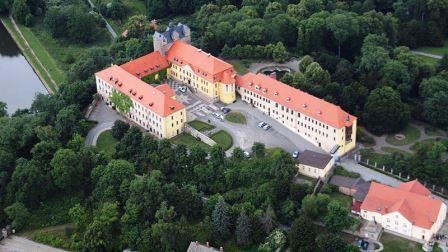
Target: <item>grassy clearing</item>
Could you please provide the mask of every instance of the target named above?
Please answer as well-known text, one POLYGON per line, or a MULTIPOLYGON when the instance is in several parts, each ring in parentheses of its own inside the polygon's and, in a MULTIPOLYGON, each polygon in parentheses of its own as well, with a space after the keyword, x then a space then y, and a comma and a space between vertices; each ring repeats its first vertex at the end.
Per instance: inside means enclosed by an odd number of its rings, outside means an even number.
POLYGON ((381 237, 380 242, 382 242, 384 246, 384 252, 396 252, 400 251, 413 252, 419 252, 423 251, 422 249, 422 245, 416 242, 409 240, 384 232, 381 237))
POLYGON ((199 131, 206 131, 211 130, 215 128, 215 126, 205 122, 198 120, 194 120, 188 123, 191 127, 192 127, 199 131))
POLYGON ((427 53, 435 54, 439 55, 448 54, 448 40, 445 40, 444 43, 445 44, 441 47, 422 47, 415 49, 418 51, 424 52, 427 53))
POLYGON ((253 61, 248 59, 240 60, 236 59, 233 59, 229 60, 225 60, 228 62, 233 65, 238 74, 244 74, 248 72, 249 65, 250 66, 253 62, 253 61))
POLYGON ((398 153, 406 155, 410 155, 411 153, 408 152, 397 148, 391 147, 381 147, 381 150, 388 153, 398 153))
POLYGON ((243 113, 237 112, 228 112, 230 113, 226 114, 225 119, 230 122, 241 124, 246 124, 246 118, 243 113))
POLYGON ((34 241, 54 247, 74 251, 79 250, 74 243, 70 238, 71 233, 74 227, 69 224, 68 225, 64 225, 51 227, 38 230, 34 230, 24 235, 28 237, 34 241))
MULTIPOLYGON (((5 26, 11 33, 12 38, 13 38, 18 46, 21 50, 23 54, 33 67, 38 74, 41 80, 48 85, 51 90, 54 91, 57 89, 51 81, 51 79, 39 63, 36 57, 32 54, 30 50, 26 45, 24 41, 17 31, 14 27, 11 21, 8 17, 1 17, 2 20, 5 26)), ((50 69, 47 70, 51 73, 50 69)), ((38 52, 34 52, 37 54, 38 56, 38 52)), ((25 33, 24 36, 26 36, 25 33)))
POLYGON ((416 55, 420 58, 426 63, 430 64, 431 65, 435 65, 437 64, 439 60, 435 58, 430 57, 423 55, 416 55))
POLYGON ((112 136, 112 131, 110 130, 108 130, 101 133, 98 138, 96 146, 97 146, 98 150, 105 152, 107 156, 112 157, 112 156, 115 152, 115 148, 119 141, 112 136))
POLYGON ((274 147, 272 148, 267 148, 266 151, 266 155, 271 156, 273 156, 281 154, 281 153, 285 151, 282 148, 278 147, 274 147))
POLYGON ((212 139, 225 150, 227 150, 231 148, 233 144, 233 139, 230 134, 223 130, 220 130, 211 136, 211 140, 212 139))
POLYGON ((389 144, 397 146, 402 146, 410 144, 414 142, 420 138, 421 133, 420 133, 419 129, 416 128, 408 125, 403 131, 399 132, 399 134, 404 134, 405 138, 401 140, 396 139, 394 134, 387 135, 386 140, 389 144))
POLYGON ((208 150, 212 147, 205 143, 195 138, 191 135, 187 133, 182 133, 171 139, 170 140, 172 143, 178 145, 178 144, 182 144, 190 148, 197 145, 205 150, 208 150))

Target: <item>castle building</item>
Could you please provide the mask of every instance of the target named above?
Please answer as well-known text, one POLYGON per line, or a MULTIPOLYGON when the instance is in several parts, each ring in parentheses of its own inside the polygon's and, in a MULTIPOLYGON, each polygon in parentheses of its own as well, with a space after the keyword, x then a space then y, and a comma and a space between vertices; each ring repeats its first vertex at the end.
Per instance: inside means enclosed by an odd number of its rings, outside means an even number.
POLYGON ((159 51, 162 55, 166 55, 166 54, 175 41, 179 40, 189 44, 191 43, 191 32, 189 27, 181 23, 174 26, 170 24, 167 28, 166 31, 161 33, 156 31, 153 36, 154 51, 159 51))
POLYGON ((122 114, 158 138, 170 138, 182 133, 186 122, 186 110, 183 104, 177 101, 174 90, 167 84, 162 84, 155 87, 139 79, 149 75, 154 74, 168 66, 168 62, 161 56, 159 52, 155 52, 120 66, 114 65, 95 74, 96 80, 97 92, 108 105, 115 108, 122 114))
POLYGON ((236 81, 236 90, 241 95, 241 99, 252 106, 257 108, 267 115, 278 121, 284 126, 325 151, 339 156, 344 154, 355 147, 357 118, 344 111, 340 107, 323 100, 283 83, 263 74, 248 73, 243 76, 237 76, 236 81))

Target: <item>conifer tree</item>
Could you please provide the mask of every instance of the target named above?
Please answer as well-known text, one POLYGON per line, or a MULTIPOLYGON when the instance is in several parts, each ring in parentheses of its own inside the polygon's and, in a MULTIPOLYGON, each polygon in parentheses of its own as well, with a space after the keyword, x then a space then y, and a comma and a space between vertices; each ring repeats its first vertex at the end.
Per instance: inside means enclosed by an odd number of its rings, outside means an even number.
POLYGON ((224 239, 229 234, 230 224, 229 208, 228 208, 227 204, 222 197, 218 200, 218 201, 212 214, 212 218, 215 237, 218 239, 224 239))
POLYGON ((237 224, 235 232, 236 237, 238 245, 245 246, 249 245, 251 241, 252 228, 250 220, 244 209, 242 209, 239 216, 237 220, 237 224))

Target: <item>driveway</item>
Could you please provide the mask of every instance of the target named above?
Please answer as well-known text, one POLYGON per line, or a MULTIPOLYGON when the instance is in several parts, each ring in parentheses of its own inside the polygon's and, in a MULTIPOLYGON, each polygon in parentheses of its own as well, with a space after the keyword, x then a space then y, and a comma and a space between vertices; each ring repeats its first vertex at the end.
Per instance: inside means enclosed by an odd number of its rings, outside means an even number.
POLYGON ((111 129, 115 121, 118 120, 126 121, 125 118, 120 115, 114 110, 107 106, 103 100, 99 101, 91 114, 88 119, 99 122, 95 127, 90 130, 87 135, 85 141, 86 145, 90 145, 95 146, 99 135, 106 130, 111 129))
POLYGON ((394 178, 361 165, 354 161, 354 160, 350 158, 346 158, 341 161, 340 165, 344 167, 346 170, 354 172, 359 173, 363 179, 367 181, 374 180, 383 184, 386 184, 391 186, 396 187, 402 183, 400 180, 394 178))
POLYGON ((26 238, 17 236, 12 236, 0 242, 0 251, 5 252, 65 252, 65 250, 54 248, 43 244, 37 243, 26 238))

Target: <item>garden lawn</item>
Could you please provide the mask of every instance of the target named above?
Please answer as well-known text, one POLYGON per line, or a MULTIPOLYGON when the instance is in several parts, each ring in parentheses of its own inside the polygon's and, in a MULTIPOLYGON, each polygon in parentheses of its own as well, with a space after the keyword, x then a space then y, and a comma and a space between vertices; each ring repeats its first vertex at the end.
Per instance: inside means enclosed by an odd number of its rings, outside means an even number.
POLYGON ((225 150, 227 150, 231 148, 233 144, 233 139, 230 134, 223 130, 220 130, 212 135, 211 138, 212 139, 225 150))
POLYGON ((399 140, 395 138, 395 134, 393 134, 387 135, 386 140, 389 144, 397 146, 402 146, 410 144, 414 142, 419 139, 421 134, 419 130, 419 129, 416 128, 412 126, 408 125, 404 130, 398 133, 398 134, 402 134, 406 137, 402 140, 399 140))
POLYGON ((198 140, 191 135, 187 133, 182 133, 171 139, 170 140, 172 143, 178 145, 178 144, 182 144, 190 148, 197 145, 205 150, 209 150, 210 148, 210 146, 203 142, 198 140))
POLYGON ((440 55, 447 54, 448 54, 448 39, 444 41, 444 45, 441 47, 421 47, 416 49, 416 51, 419 51, 427 53, 440 55))
POLYGON ((98 150, 103 151, 105 152, 107 156, 112 157, 112 156, 115 152, 115 148, 119 141, 112 136, 112 131, 110 130, 108 130, 101 133, 98 138, 96 146, 97 146, 98 150))
POLYGON ((230 122, 241 124, 246 124, 246 118, 243 113, 237 112, 228 112, 230 113, 226 114, 225 119, 229 121, 230 122))
POLYGON ((211 130, 215 128, 215 126, 205 122, 198 120, 194 120, 188 123, 191 127, 192 127, 199 131, 206 131, 211 130))
POLYGON ((422 245, 419 243, 399 237, 388 233, 384 232, 381 237, 380 242, 382 242, 384 247, 384 252, 398 252, 402 251, 407 252, 419 252, 423 251, 422 249, 422 245))
POLYGON ((435 65, 437 64, 439 60, 435 58, 426 56, 424 55, 418 55, 418 57, 422 59, 425 63, 427 63, 431 65, 435 65))

